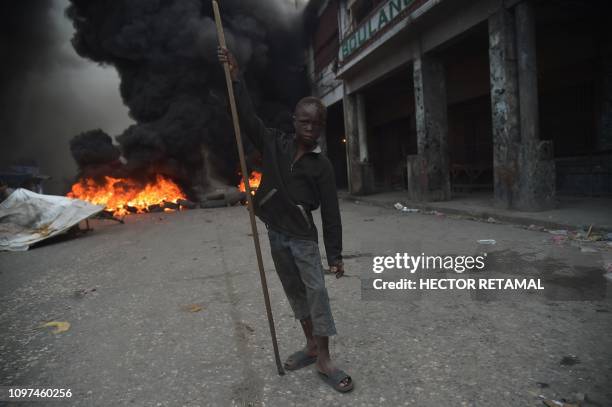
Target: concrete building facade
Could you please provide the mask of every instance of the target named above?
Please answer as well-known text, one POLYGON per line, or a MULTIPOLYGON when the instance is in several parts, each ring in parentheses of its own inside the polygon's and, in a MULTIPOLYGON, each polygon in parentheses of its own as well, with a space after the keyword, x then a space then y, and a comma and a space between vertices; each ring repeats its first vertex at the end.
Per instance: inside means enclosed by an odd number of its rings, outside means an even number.
POLYGON ((611 195, 612 191, 612 38, 608 32, 610 18, 603 2, 575 2, 556 0, 326 0, 319 9, 319 26, 312 40, 308 66, 314 94, 322 98, 328 109, 327 150, 336 165, 338 183, 357 195, 397 189, 405 190, 408 199, 423 201, 449 200, 458 191, 490 191, 496 206, 522 210, 539 210, 554 207, 556 194, 611 195))

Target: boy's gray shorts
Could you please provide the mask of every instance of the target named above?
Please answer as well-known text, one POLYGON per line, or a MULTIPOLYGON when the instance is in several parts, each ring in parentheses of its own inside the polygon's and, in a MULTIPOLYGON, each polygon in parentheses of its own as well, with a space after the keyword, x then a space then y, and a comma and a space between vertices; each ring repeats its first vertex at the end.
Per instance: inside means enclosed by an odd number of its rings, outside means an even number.
POLYGON ((296 319, 301 320, 311 317, 313 326, 313 335, 322 336, 331 336, 336 334, 336 330, 330 307, 328 295, 325 285, 324 273, 317 241, 297 239, 268 228, 268 234, 270 242, 272 256, 276 270, 293 311, 296 319))

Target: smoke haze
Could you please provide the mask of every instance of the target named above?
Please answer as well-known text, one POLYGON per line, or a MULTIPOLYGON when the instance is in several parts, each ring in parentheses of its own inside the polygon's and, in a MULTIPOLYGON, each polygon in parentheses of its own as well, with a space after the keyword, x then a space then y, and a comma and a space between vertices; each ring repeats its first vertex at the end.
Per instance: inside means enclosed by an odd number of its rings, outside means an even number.
POLYGON ((119 134, 133 122, 128 115, 119 94, 119 79, 114 67, 103 67, 79 57, 70 44, 73 29, 70 22, 64 15, 68 0, 27 0, 2 2, 2 14, 5 18, 1 30, 0 54, 3 62, 0 66, 2 90, 0 94, 0 167, 5 167, 16 162, 38 162, 42 172, 54 178, 46 183, 46 191, 52 193, 64 193, 67 180, 72 181, 76 173, 76 166, 70 154, 69 141, 75 134, 90 128, 101 128, 112 135, 119 134))

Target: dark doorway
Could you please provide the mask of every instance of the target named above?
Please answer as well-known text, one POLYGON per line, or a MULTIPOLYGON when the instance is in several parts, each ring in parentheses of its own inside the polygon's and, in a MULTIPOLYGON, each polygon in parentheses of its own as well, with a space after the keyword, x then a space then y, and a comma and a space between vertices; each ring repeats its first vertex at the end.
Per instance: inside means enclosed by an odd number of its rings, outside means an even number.
POLYGON ((489 43, 487 22, 483 22, 450 41, 436 52, 443 61, 445 66, 448 110, 448 142, 452 192, 472 192, 482 190, 493 191, 493 146, 489 67, 489 43))
POLYGON ((327 112, 327 125, 326 130, 327 152, 329 158, 333 166, 335 174, 336 184, 338 188, 347 188, 348 183, 347 180, 346 143, 343 114, 343 107, 342 100, 328 107, 327 112))
POLYGON ((414 118, 414 98, 412 65, 404 67, 373 84, 364 91, 366 107, 367 138, 369 154, 369 160, 373 167, 375 187, 377 191, 407 190, 406 156, 417 153, 416 136, 416 126, 414 118))
POLYGON ((585 1, 581 2, 536 2, 536 36, 538 79, 540 139, 553 141, 556 168, 556 188, 558 194, 597 196, 612 196, 612 37, 609 33, 612 20, 608 2, 585 1))

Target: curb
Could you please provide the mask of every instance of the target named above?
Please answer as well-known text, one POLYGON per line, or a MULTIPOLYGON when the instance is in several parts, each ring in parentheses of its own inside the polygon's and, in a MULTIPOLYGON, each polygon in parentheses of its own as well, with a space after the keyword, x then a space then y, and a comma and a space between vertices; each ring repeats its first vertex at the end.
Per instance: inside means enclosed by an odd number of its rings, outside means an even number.
MULTIPOLYGON (((449 208, 442 208, 421 203, 406 201, 399 201, 404 205, 424 211, 435 211, 447 215, 460 215, 472 218, 467 220, 487 221, 491 217, 500 223, 512 224, 526 226, 534 225, 550 229, 581 230, 585 225, 578 225, 561 223, 538 219, 534 219, 517 216, 500 215, 492 211, 475 211, 449 208)), ((370 199, 366 196, 356 196, 344 193, 339 193, 339 199, 350 202, 357 203, 364 203, 368 205, 373 206, 396 210, 393 206, 395 202, 387 201, 381 201, 370 199)), ((612 228, 604 227, 593 225, 593 232, 606 233, 612 232, 612 228)))

